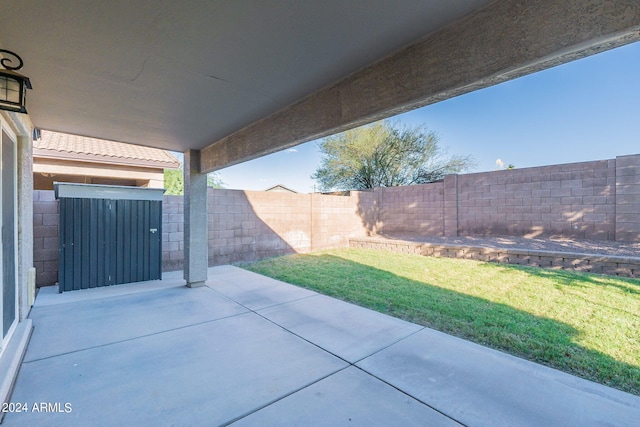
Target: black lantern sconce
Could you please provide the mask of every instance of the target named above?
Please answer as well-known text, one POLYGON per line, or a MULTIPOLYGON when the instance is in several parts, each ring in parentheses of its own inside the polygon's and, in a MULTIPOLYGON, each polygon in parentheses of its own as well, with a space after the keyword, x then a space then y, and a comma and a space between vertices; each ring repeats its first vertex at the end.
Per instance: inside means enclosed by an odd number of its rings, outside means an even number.
POLYGON ((22 59, 16 54, 8 50, 0 49, 1 58, 0 63, 4 69, 0 69, 0 109, 15 112, 26 113, 25 103, 26 97, 26 90, 32 88, 29 78, 14 71, 21 69, 23 65, 22 59), (4 55, 9 53, 9 57, 4 55), (16 61, 18 65, 13 65, 16 61))

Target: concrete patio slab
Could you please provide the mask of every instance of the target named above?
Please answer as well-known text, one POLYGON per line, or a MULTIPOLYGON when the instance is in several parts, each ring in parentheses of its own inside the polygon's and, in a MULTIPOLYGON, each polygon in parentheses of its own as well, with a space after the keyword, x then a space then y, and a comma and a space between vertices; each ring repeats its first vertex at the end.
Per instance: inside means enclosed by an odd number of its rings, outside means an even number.
POLYGON ((339 357, 353 363, 378 351, 422 329, 421 326, 322 295, 307 298, 258 311, 259 314, 339 357))
POLYGON ((291 393, 344 368, 347 364, 252 313, 242 315, 76 352, 23 364, 11 402, 59 402, 60 412, 7 413, 7 425, 49 426, 54 425, 77 426, 122 425, 150 426, 173 425, 211 426, 221 425, 255 411, 291 393), (67 402, 70 412, 64 412, 67 402))
POLYGON ((162 274, 163 280, 156 280, 95 288, 86 289, 81 292, 73 291, 59 293, 59 286, 47 286, 39 289, 34 305, 36 307, 48 305, 55 305, 67 302, 86 301, 84 300, 102 298, 110 296, 118 296, 128 294, 152 291, 160 289, 185 286, 186 282, 182 278, 182 272, 170 272, 162 274))
POLYGON ((265 276, 231 265, 218 265, 220 266, 208 267, 208 283, 214 285, 224 283, 228 285, 237 286, 242 284, 242 288, 268 287, 281 286, 287 283, 265 276))
MULTIPOLYGON (((88 300, 33 307, 30 317, 35 325, 32 341, 24 361, 30 361, 125 340, 235 315, 246 312, 244 308, 207 288, 190 290, 183 285, 149 292, 128 293, 124 288, 125 295, 96 298, 97 292, 92 292, 88 300)), ((74 298, 80 298, 86 291, 68 292, 80 294, 74 298)), ((60 295, 60 301, 66 301, 65 293, 60 295)), ((114 290, 109 289, 104 295, 110 296, 114 290)))
POLYGON ((460 426, 461 425, 407 395, 403 394, 372 376, 352 366, 314 384, 265 408, 231 425, 236 426, 340 426, 344 425, 353 426, 460 426))
POLYGON ((276 280, 233 266, 219 266, 209 268, 207 286, 246 307, 252 310, 256 310, 316 295, 318 293, 276 280))
POLYGON ((640 398, 391 317, 269 279, 232 267, 210 268, 206 287, 191 289, 182 285, 154 289, 151 282, 80 291, 72 298, 62 294, 49 295, 47 304, 37 304, 32 313, 34 332, 9 402, 27 404, 27 413, 7 413, 3 426, 86 425, 229 425, 447 425, 490 426, 565 425, 636 425, 640 415, 640 398), (224 295, 229 294, 255 307, 270 306, 254 311, 224 295), (146 291, 134 291, 136 284, 146 291))
POLYGON ((469 426, 599 426, 638 426, 640 421, 640 397, 635 396, 534 363, 429 329, 426 329, 358 363, 359 367, 454 419, 469 426))

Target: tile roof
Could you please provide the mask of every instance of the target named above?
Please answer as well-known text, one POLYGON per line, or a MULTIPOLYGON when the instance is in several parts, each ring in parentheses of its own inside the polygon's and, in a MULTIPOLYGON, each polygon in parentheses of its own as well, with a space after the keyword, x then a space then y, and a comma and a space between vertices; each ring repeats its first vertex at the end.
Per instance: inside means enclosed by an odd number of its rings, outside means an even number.
POLYGON ((140 166, 166 168, 177 168, 181 164, 169 151, 160 149, 100 139, 42 130, 40 139, 33 141, 34 157, 42 157, 103 163, 113 163, 130 164, 140 166))

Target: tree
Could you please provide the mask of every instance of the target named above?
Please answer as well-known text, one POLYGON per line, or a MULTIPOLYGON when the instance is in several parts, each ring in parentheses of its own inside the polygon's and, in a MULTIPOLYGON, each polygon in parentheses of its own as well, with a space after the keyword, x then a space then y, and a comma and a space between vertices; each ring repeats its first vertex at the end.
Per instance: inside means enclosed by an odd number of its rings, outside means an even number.
MULTIPOLYGON (((183 170, 182 165, 177 169, 164 169, 164 186, 166 190, 165 194, 170 195, 183 195, 184 191, 184 183, 183 170)), ((207 174, 207 186, 215 188, 224 188, 224 183, 216 172, 207 174)))
POLYGON ((381 121, 326 138, 320 142, 319 147, 323 155, 322 162, 311 178, 319 182, 322 191, 337 190, 359 190, 377 187, 387 187, 427 183, 442 179, 446 174, 462 172, 474 168, 475 162, 471 156, 452 155, 447 157, 446 151, 439 146, 439 140, 437 135, 423 126, 411 127, 392 121, 381 121))
POLYGON ((181 166, 179 169, 164 169, 164 188, 166 189, 165 194, 168 195, 182 195, 184 190, 183 175, 183 171, 181 166))
POLYGON ((212 172, 207 175, 207 185, 208 187, 217 188, 224 188, 225 184, 220 177, 217 172, 212 172))

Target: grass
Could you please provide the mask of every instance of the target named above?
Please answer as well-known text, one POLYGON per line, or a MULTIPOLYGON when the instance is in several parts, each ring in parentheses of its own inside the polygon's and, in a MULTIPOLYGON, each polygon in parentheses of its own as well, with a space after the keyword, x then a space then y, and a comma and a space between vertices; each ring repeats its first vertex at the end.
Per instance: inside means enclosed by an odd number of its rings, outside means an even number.
POLYGON ((640 281, 607 276, 444 258, 433 258, 362 249, 339 249, 308 254, 292 255, 239 265, 246 269, 457 336, 635 394, 640 396, 640 281))

